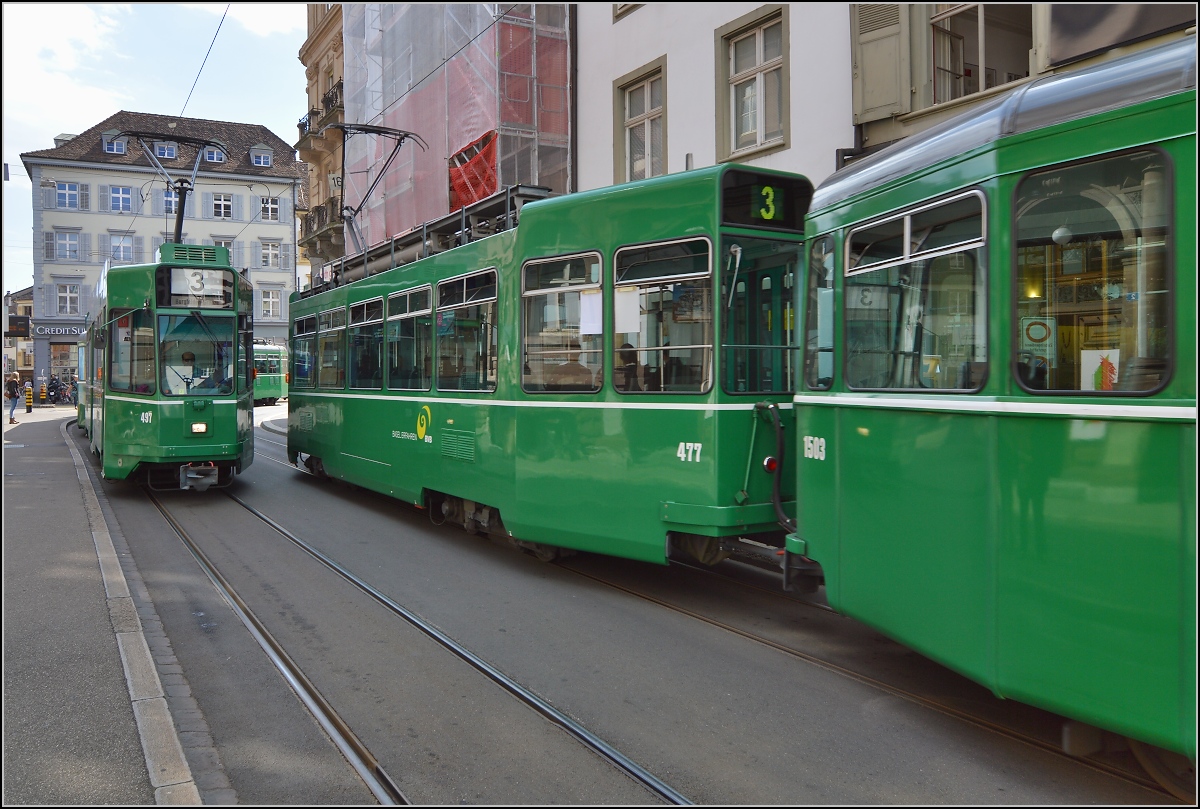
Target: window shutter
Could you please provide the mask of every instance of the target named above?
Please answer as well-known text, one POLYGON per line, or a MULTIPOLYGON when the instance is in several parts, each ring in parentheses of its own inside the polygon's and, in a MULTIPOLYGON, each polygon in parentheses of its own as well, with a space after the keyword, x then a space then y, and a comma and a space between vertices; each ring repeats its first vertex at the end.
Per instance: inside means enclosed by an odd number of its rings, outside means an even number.
POLYGON ((214 194, 211 192, 203 192, 202 197, 202 219, 213 219, 213 214, 214 194))
POLYGON ((852 92, 854 123, 860 124, 909 112, 912 108, 908 5, 888 4, 851 4, 852 92))
POLYGON ((291 223, 293 219, 292 204, 290 197, 279 196, 279 211, 280 221, 286 223, 291 223))
POLYGON ((155 256, 155 260, 157 260, 158 251, 164 242, 164 238, 155 236, 151 238, 151 246, 155 256))
POLYGON ((281 244, 281 269, 292 270, 292 244, 285 242, 281 244))
POLYGON ((106 185, 99 185, 98 211, 103 212, 108 212, 110 209, 110 187, 106 185))
POLYGON ((79 184, 79 210, 90 210, 90 203, 89 184, 79 184))
POLYGON ((137 192, 137 189, 131 189, 131 204, 132 212, 136 215, 140 215, 143 213, 144 201, 140 193, 137 192))
POLYGON ((254 311, 256 319, 263 317, 262 300, 262 290, 255 288, 254 291, 254 311))
MULTIPOLYGON (((90 263, 96 259, 92 254, 91 247, 91 234, 85 233, 81 233, 79 239, 79 262, 90 263)), ((101 264, 103 260, 101 257, 101 264)))
POLYGON ((141 236, 135 236, 133 242, 134 262, 139 264, 145 262, 144 253, 144 243, 145 237, 141 236))
POLYGON ((98 239, 99 251, 98 258, 101 264, 105 260, 111 257, 111 249, 110 234, 99 234, 98 239))
POLYGON ((250 195, 251 215, 251 221, 261 221, 262 212, 261 197, 257 195, 250 195))
POLYGON ((56 242, 55 233, 51 232, 44 232, 44 251, 43 260, 55 260, 56 256, 56 242))
POLYGON ((250 243, 250 252, 251 250, 250 260, 248 266, 253 269, 257 269, 260 265, 261 259, 261 243, 257 240, 252 240, 250 243))
POLYGON ((243 195, 237 194, 233 194, 233 219, 236 221, 241 221, 244 219, 243 208, 243 195))
POLYGON ((56 188, 44 188, 43 191, 43 209, 56 209, 56 188))
POLYGON ((195 196, 194 194, 189 194, 184 207, 185 209, 185 218, 195 218, 194 210, 195 196))
POLYGON ((151 195, 152 193, 152 216, 159 217, 164 216, 164 195, 152 189, 151 195))
POLYGON ((207 238, 201 239, 201 244, 205 246, 214 246, 214 240, 207 238))
POLYGON ((241 241, 234 241, 233 260, 234 267, 240 268, 245 266, 243 259, 243 249, 244 243, 241 241))
POLYGON ((43 308, 43 312, 49 314, 58 314, 57 297, 57 284, 46 284, 43 291, 44 303, 43 308))

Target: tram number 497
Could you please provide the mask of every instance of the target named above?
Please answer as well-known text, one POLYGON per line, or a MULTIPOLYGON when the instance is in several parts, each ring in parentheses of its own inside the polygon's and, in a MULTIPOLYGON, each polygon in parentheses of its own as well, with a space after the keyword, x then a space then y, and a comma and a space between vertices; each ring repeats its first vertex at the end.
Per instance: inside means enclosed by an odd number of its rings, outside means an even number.
POLYGON ((702 447, 701 443, 680 442, 676 455, 681 461, 688 462, 692 461, 699 462, 702 447))
POLYGON ((820 460, 825 460, 825 456, 826 442, 824 438, 809 436, 804 436, 804 457, 820 460))

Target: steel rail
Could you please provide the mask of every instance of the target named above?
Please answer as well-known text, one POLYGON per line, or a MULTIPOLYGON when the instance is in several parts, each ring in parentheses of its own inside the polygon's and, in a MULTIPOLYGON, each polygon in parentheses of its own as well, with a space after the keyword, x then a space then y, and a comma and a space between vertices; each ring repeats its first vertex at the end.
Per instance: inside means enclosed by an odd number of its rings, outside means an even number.
POLYGON ((440 645, 565 732, 585 747, 613 765, 654 794, 675 805, 692 805, 690 800, 557 708, 460 644, 436 627, 396 602, 373 586, 302 540, 269 517, 226 490, 222 490, 223 494, 275 530, 292 543, 440 645))
POLYGON ((254 614, 181 525, 150 489, 142 487, 150 501, 161 514, 199 564, 216 589, 243 623, 305 705, 358 773, 372 793, 383 805, 407 805, 411 803, 366 747, 254 614))

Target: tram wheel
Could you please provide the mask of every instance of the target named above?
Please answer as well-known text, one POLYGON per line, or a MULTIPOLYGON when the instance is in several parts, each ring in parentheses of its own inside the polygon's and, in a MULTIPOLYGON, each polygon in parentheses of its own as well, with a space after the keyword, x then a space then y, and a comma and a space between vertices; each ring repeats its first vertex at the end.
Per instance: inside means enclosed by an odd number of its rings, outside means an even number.
POLYGON ((1184 756, 1174 752, 1161 749, 1133 739, 1129 739, 1130 747, 1135 757, 1147 772, 1158 783, 1175 797, 1190 804, 1196 804, 1196 781, 1195 764, 1184 756))

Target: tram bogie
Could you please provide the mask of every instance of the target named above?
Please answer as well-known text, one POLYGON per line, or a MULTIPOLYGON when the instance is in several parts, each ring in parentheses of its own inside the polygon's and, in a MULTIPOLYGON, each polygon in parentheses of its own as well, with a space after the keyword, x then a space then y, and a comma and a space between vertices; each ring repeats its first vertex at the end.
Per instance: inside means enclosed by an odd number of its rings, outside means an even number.
POLYGON ((101 457, 102 476, 109 480, 136 479, 157 488, 202 490, 227 484, 253 460, 253 426, 251 414, 250 343, 252 336, 252 290, 247 280, 230 267, 227 248, 166 243, 159 249, 155 264, 109 267, 102 277, 97 310, 89 322, 87 334, 87 381, 81 380, 79 406, 90 435, 91 449, 101 457))

